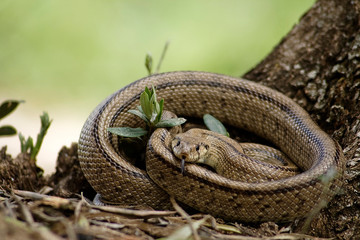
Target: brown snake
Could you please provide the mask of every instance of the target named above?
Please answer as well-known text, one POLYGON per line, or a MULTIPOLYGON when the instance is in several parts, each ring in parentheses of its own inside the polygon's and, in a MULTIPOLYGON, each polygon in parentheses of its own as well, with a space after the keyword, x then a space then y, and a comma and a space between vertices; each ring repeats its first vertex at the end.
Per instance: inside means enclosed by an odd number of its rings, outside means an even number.
POLYGON ((302 108, 281 93, 250 81, 211 73, 199 72, 173 72, 145 77, 121 89, 100 103, 90 115, 84 125, 79 140, 79 159, 83 172, 94 189, 106 200, 127 205, 146 205, 156 209, 170 208, 169 193, 178 200, 196 209, 225 219, 250 222, 267 221, 286 221, 304 217, 323 200, 329 201, 341 186, 341 178, 345 161, 341 147, 316 125, 302 108), (278 180, 255 183, 230 180, 195 164, 186 164, 185 175, 181 174, 180 161, 174 156, 170 147, 172 137, 165 128, 155 131, 148 144, 146 168, 147 172, 134 166, 125 160, 118 149, 118 137, 108 132, 107 128, 112 127, 140 125, 141 120, 135 122, 127 111, 139 105, 139 98, 145 87, 156 86, 157 95, 165 100, 165 109, 173 112, 179 116, 188 116, 200 118, 207 112, 226 124, 247 130, 270 141, 291 159, 303 172, 294 176, 278 180), (324 181, 325 177, 331 177, 329 182, 324 181))
MULTIPOLYGON (((260 182, 271 181, 293 176, 300 173, 296 165, 283 154, 279 151, 271 147, 265 145, 252 143, 239 143, 231 138, 215 132, 203 129, 193 128, 183 133, 173 134, 175 135, 171 143, 171 148, 174 155, 178 158, 182 160, 182 166, 186 163, 199 163, 210 166, 214 170, 220 175, 233 180, 251 182, 260 182)), ((154 140, 149 143, 154 147, 154 140)))

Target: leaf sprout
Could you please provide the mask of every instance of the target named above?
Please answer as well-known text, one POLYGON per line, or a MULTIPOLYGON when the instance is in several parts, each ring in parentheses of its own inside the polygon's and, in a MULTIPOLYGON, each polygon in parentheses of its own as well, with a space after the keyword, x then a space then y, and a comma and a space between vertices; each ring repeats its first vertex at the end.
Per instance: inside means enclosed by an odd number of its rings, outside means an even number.
POLYGON ((164 99, 162 99, 158 102, 155 88, 153 85, 152 88, 145 87, 144 92, 140 96, 140 104, 136 109, 132 109, 128 111, 128 112, 137 116, 141 118, 146 124, 146 129, 140 128, 120 127, 112 128, 108 128, 108 131, 114 134, 124 137, 140 137, 151 134, 156 128, 171 127, 183 124, 187 120, 183 118, 163 119, 162 118, 164 106, 164 99))

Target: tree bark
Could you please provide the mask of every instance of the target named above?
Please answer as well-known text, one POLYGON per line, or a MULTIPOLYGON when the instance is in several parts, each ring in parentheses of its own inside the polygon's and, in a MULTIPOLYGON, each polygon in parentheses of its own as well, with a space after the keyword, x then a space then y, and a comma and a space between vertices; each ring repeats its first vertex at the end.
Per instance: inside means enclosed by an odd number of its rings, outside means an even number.
POLYGON ((317 236, 326 237, 335 237, 341 239, 360 239, 360 193, 360 106, 359 102, 360 88, 360 0, 318 0, 307 13, 303 15, 300 21, 268 56, 253 69, 244 75, 244 78, 253 80, 278 90, 290 97, 307 110, 315 121, 342 146, 347 160, 342 193, 335 197, 312 223, 310 233, 317 236))

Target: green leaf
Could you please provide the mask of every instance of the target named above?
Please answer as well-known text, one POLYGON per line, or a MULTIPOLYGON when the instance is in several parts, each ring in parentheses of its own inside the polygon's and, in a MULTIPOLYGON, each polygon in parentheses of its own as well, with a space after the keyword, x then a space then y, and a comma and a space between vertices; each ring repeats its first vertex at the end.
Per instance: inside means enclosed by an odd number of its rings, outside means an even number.
POLYGON ((156 121, 157 123, 160 122, 163 112, 164 100, 165 99, 161 99, 159 103, 159 110, 156 121))
POLYGON ((151 96, 149 101, 150 103, 151 108, 151 112, 150 123, 154 123, 156 121, 158 114, 159 110, 160 111, 159 107, 160 109, 157 99, 156 91, 153 85, 151 91, 151 96))
POLYGON ((153 98, 153 101, 156 102, 157 102, 157 99, 156 90, 154 86, 152 86, 151 91, 151 96, 149 97, 153 98))
POLYGON ((44 138, 47 132, 47 131, 51 124, 52 120, 51 121, 47 112, 43 112, 43 113, 40 117, 41 122, 41 126, 39 134, 38 133, 37 138, 35 146, 31 149, 31 153, 30 158, 31 160, 35 161, 42 144, 44 138))
POLYGON ((172 118, 174 119, 170 119, 162 120, 155 125, 155 127, 159 128, 168 127, 172 127, 180 125, 186 122, 186 119, 184 118, 172 118))
POLYGON ((148 94, 148 98, 149 100, 152 95, 153 94, 152 91, 151 92, 147 86, 146 86, 144 91, 148 94))
POLYGON ((149 101, 152 108, 152 111, 155 112, 156 110, 156 104, 157 102, 156 97, 156 93, 153 91, 149 101))
POLYGON ((158 102, 156 101, 154 102, 155 108, 154 107, 155 111, 157 114, 160 113, 160 106, 158 102))
POLYGON ((28 137, 28 139, 24 139, 26 138, 20 133, 19 132, 19 136, 21 147, 21 152, 24 153, 28 152, 29 149, 30 151, 31 152, 34 147, 33 142, 33 141, 32 137, 28 137))
POLYGON ((142 110, 147 118, 149 119, 151 118, 152 110, 151 105, 149 100, 149 96, 146 90, 140 95, 140 102, 142 110))
POLYGON ((155 112, 153 112, 151 118, 150 119, 150 123, 154 124, 156 119, 157 119, 157 113, 155 112))
POLYGON ((152 73, 152 65, 153 61, 152 57, 150 53, 147 53, 145 59, 145 66, 148 72, 148 75, 151 75, 152 73))
POLYGON ((25 101, 9 100, 3 102, 0 107, 0 119, 4 118, 4 117, 12 112, 19 104, 24 102, 25 101))
POLYGON ((204 122, 208 129, 214 132, 216 132, 226 136, 229 136, 229 134, 223 124, 217 119, 211 115, 209 114, 205 114, 203 117, 204 122))
POLYGON ((144 113, 142 111, 135 109, 130 109, 132 110, 128 110, 128 112, 135 115, 139 117, 146 122, 148 122, 148 120, 144 113))
POLYGON ((28 137, 28 138, 25 142, 25 147, 26 151, 25 152, 28 150, 30 150, 30 153, 34 147, 33 141, 34 142, 32 137, 28 137))
POLYGON ((146 135, 148 131, 144 129, 140 128, 121 127, 120 127, 116 128, 108 128, 107 130, 112 133, 123 137, 140 137, 146 135))
POLYGON ((15 135, 17 132, 15 128, 11 126, 8 125, 0 127, 0 136, 8 136, 15 135))
POLYGON ((18 134, 20 142, 21 150, 22 153, 26 152, 25 143, 25 137, 20 133, 18 134))
POLYGON ((137 107, 137 110, 143 114, 145 117, 145 113, 143 111, 141 106, 139 104, 137 107))

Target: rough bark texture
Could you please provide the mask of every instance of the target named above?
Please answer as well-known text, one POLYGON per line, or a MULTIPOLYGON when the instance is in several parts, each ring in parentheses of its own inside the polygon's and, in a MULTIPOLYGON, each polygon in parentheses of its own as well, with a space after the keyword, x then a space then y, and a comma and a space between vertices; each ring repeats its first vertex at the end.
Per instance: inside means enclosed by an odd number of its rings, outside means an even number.
POLYGON ((301 19, 300 21, 269 55, 253 69, 244 75, 246 79, 251 79, 278 90, 295 100, 310 113, 313 119, 329 134, 341 144, 347 159, 343 191, 341 195, 337 196, 311 225, 311 234, 324 237, 336 237, 340 239, 360 239, 360 225, 359 221, 360 215, 360 198, 359 194, 360 188, 360 107, 359 103, 360 85, 360 0, 319 0, 301 19))

